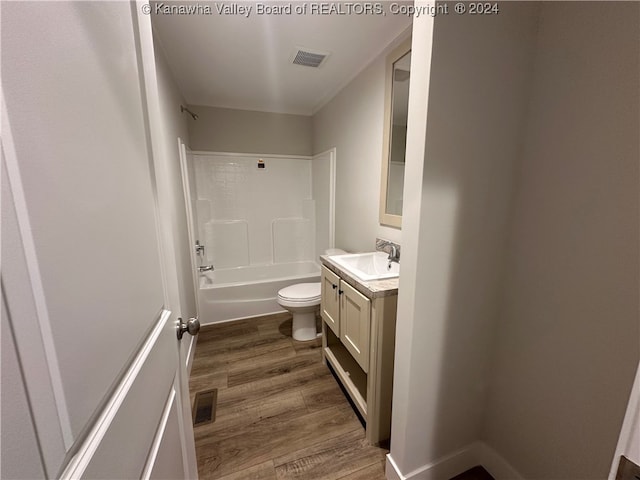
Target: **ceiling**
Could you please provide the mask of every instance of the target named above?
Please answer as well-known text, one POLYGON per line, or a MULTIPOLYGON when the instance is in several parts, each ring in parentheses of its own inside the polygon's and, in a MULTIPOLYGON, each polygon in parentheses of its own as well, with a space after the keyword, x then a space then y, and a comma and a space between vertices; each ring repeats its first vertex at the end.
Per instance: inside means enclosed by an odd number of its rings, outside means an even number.
MULTIPOLYGON (((314 113, 337 93, 395 39, 411 25, 411 17, 391 14, 383 1, 385 12, 377 15, 337 14, 260 14, 256 12, 257 2, 223 2, 171 3, 170 5, 198 5, 202 12, 209 6, 211 14, 184 15, 156 13, 152 7, 152 19, 155 33, 159 39, 180 90, 188 104, 309 115, 314 113), (318 69, 292 64, 293 56, 299 47, 331 54, 318 69), (219 14, 218 9, 221 5, 251 7, 250 15, 232 14, 219 14)), ((308 13, 311 5, 321 2, 263 2, 268 5, 290 5, 294 8, 305 5, 308 13)), ((332 2, 323 5, 337 5, 344 13, 352 3, 332 2)))

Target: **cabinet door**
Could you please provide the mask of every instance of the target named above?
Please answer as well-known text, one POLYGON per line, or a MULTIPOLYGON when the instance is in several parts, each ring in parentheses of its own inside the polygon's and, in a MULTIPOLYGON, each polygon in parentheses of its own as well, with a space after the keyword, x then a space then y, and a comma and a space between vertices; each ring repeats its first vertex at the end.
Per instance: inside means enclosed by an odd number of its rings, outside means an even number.
POLYGON ((340 340, 358 363, 365 373, 368 373, 369 359, 370 325, 370 301, 345 282, 341 280, 340 285, 340 340))
POLYGON ((321 315, 326 324, 332 329, 336 336, 340 337, 339 318, 339 286, 340 280, 338 276, 325 267, 322 267, 321 282, 321 315))

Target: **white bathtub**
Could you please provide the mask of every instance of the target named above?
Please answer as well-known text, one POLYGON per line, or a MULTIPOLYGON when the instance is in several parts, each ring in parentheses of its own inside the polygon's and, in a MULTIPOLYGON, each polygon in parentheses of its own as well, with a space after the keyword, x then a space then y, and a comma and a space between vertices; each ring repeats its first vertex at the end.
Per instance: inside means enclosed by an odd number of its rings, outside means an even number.
POLYGON ((216 270, 200 274, 198 297, 199 315, 201 324, 209 324, 285 311, 277 302, 277 294, 280 289, 296 283, 315 282, 320 282, 320 268, 317 263, 309 261, 290 263, 240 267, 216 270))

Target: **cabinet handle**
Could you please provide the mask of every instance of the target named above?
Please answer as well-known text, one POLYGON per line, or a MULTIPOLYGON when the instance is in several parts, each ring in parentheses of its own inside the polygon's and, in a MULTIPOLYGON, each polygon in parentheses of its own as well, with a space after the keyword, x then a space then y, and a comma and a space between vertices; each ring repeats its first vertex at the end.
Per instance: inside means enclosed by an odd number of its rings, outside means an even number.
POLYGON ((341 295, 345 292, 343 290, 338 290, 339 295, 341 295))
POLYGON ((332 284, 332 288, 335 290, 337 287, 337 285, 336 284, 332 284))

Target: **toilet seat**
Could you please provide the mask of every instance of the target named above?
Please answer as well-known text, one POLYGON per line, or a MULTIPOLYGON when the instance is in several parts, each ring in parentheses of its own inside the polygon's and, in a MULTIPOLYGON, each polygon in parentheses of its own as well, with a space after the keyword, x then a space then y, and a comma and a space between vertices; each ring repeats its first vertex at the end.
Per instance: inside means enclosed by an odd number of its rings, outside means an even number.
POLYGON ((288 303, 293 306, 308 306, 320 304, 321 294, 321 283, 316 283, 302 283, 289 286, 282 289, 278 292, 278 302, 285 307, 288 303))

